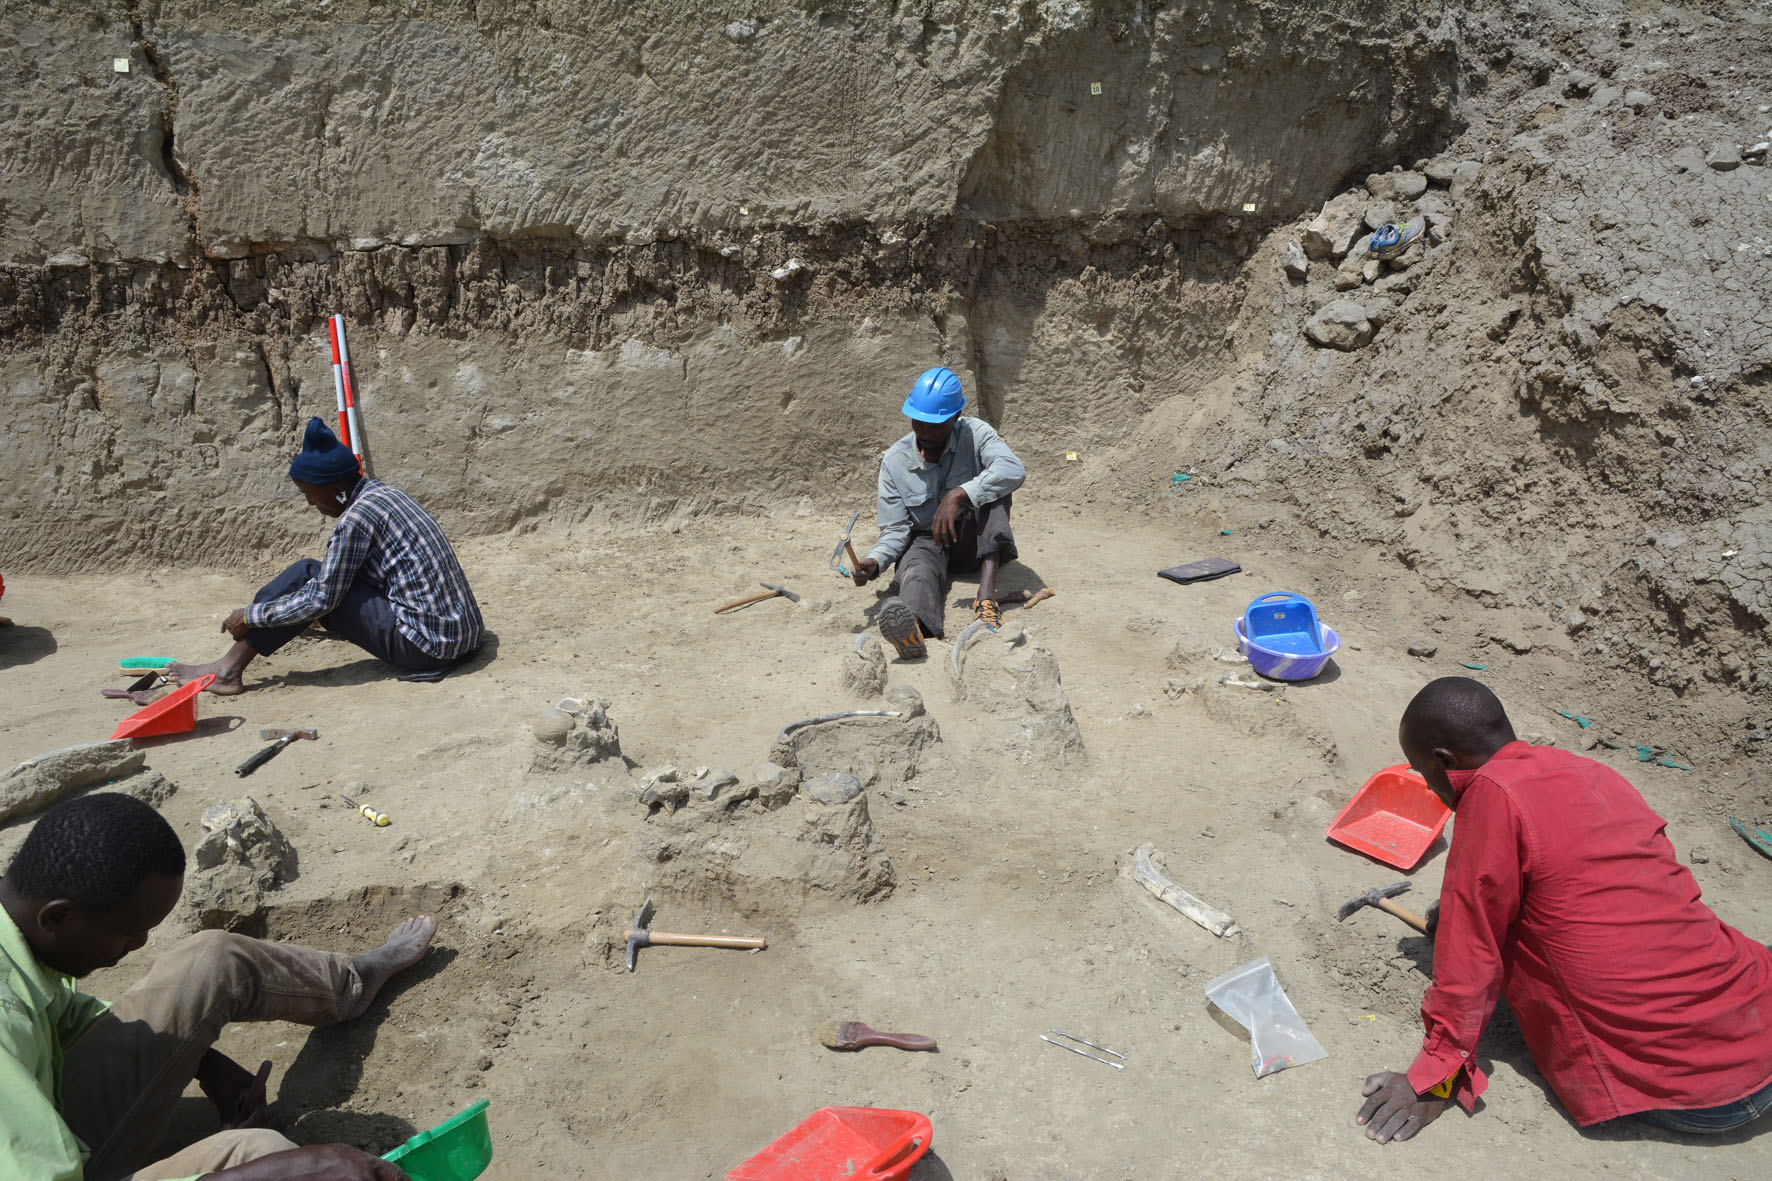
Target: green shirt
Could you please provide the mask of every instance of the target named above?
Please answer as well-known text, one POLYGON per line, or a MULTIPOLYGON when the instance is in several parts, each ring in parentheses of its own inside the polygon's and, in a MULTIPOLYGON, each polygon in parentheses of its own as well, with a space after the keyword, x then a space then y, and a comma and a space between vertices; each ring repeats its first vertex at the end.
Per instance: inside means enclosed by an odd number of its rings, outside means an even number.
POLYGON ((62 1120, 59 1110, 64 1054, 109 1007, 102 1000, 78 991, 72 979, 42 965, 5 909, 0 907, 0 1057, 0 1181, 79 1181, 88 1151, 62 1120))
POLYGON ((89 1149, 70 1131, 60 1113, 64 1055, 109 1009, 108 1003, 78 990, 74 980, 41 964, 5 908, 0 907, 0 1062, 0 1181, 81 1181, 89 1149))

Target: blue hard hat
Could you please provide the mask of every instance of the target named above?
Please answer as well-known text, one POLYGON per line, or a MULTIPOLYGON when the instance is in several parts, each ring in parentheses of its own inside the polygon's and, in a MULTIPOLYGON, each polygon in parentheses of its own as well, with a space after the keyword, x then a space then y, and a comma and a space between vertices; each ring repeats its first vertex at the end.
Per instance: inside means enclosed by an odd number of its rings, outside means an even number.
POLYGON ((902 413, 912 419, 932 423, 943 423, 955 417, 965 404, 961 381, 957 374, 945 367, 934 367, 922 373, 916 381, 902 408, 902 413))

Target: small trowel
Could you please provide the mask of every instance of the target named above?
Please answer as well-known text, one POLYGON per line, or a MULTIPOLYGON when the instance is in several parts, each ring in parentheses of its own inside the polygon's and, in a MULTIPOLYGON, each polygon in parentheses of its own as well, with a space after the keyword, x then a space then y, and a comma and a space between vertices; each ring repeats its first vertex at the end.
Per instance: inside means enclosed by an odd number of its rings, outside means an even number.
POLYGON ((313 729, 281 729, 267 728, 260 731, 261 739, 276 740, 236 767, 236 775, 243 777, 251 774, 292 742, 300 739, 317 740, 317 731, 313 729))

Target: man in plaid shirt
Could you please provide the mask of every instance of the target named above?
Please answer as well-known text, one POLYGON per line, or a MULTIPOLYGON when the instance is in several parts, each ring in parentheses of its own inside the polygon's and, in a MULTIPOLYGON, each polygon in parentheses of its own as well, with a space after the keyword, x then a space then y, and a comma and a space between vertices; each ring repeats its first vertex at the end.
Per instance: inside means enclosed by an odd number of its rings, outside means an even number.
POLYGON ((315 621, 402 671, 402 679, 433 680, 479 650, 484 628, 478 605, 449 543, 434 519, 407 493, 359 474, 358 460, 317 417, 309 420, 302 451, 290 467, 290 477, 313 508, 336 521, 323 562, 303 558, 261 588, 250 606, 232 612, 222 626, 237 641, 221 660, 201 665, 170 664, 167 674, 180 684, 213 674, 209 692, 228 696, 243 691, 243 671, 255 656, 272 654, 315 621))

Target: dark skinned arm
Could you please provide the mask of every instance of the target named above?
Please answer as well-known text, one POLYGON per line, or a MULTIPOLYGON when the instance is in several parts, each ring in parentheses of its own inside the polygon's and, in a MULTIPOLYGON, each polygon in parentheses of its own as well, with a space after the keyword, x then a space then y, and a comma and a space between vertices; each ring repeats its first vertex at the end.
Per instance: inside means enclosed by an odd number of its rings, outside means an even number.
POLYGON ((224 1181, 407 1181, 408 1175, 398 1166, 345 1145, 327 1144, 309 1146, 268 1155, 248 1163, 205 1175, 205 1180, 224 1181))
POLYGON ((221 629, 236 640, 243 640, 250 629, 246 622, 246 612, 243 608, 234 610, 223 622, 221 629))
POLYGON ((852 575, 855 585, 862 588, 880 575, 880 564, 872 558, 863 558, 856 562, 852 575))
POLYGON ((970 499, 964 488, 956 487, 945 494, 934 516, 931 529, 936 544, 945 548, 952 545, 957 538, 957 519, 961 509, 971 507, 970 499))
POLYGON ((1366 1126, 1366 1136, 1382 1144, 1393 1139, 1407 1141, 1441 1114, 1449 1100, 1418 1096, 1403 1073, 1383 1072, 1369 1076, 1365 1081, 1363 1093, 1367 1098, 1356 1118, 1356 1123, 1366 1126))
POLYGON ((204 1094, 215 1105, 224 1129, 231 1129, 260 1126, 268 1112, 266 1093, 272 1062, 265 1060, 256 1074, 251 1073, 227 1056, 212 1048, 206 1052, 199 1061, 195 1077, 204 1094))

